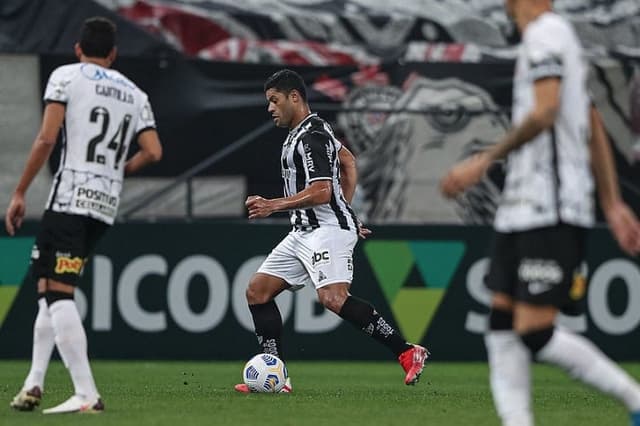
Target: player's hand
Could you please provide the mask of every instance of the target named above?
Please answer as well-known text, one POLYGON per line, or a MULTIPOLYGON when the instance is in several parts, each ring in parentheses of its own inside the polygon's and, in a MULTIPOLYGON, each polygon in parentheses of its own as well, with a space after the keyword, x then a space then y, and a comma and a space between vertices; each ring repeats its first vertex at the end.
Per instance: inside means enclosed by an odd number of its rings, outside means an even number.
POLYGON ((5 219, 5 226, 8 234, 12 236, 16 234, 15 233, 16 229, 20 228, 22 224, 26 211, 26 207, 24 197, 21 193, 14 193, 6 212, 5 219))
POLYGON ((266 199, 260 196, 252 195, 247 198, 245 202, 245 206, 247 207, 249 215, 249 219, 269 217, 274 211, 272 204, 272 200, 266 199))
POLYGON ((606 219, 613 235, 622 250, 629 255, 633 256, 640 253, 640 223, 636 216, 626 203, 620 201, 607 208, 605 212, 606 219))
POLYGON ((369 235, 373 232, 371 230, 367 228, 360 222, 358 222, 358 236, 363 239, 366 239, 368 235, 369 235))
POLYGON ((479 182, 482 177, 490 166, 491 162, 489 157, 486 153, 482 152, 471 157, 453 166, 443 178, 440 183, 440 188, 441 192, 445 197, 450 198, 455 197, 470 187, 479 182))

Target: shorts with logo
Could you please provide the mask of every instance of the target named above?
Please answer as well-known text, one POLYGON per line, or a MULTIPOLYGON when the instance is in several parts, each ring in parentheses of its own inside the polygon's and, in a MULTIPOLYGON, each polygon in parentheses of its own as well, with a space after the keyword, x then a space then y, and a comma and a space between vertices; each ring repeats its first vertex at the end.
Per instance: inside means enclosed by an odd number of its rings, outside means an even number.
POLYGON ((293 230, 275 247, 262 264, 257 272, 275 276, 281 278, 291 285, 290 290, 298 290, 311 281, 317 289, 330 284, 344 282, 351 283, 353 276, 353 251, 358 237, 355 231, 346 230, 333 226, 324 226, 309 231, 293 230))
POLYGON ((109 228, 108 224, 86 216, 62 213, 46 210, 41 221, 41 227, 31 254, 32 269, 36 278, 47 278, 71 285, 76 285, 85 262, 104 232, 109 228))
POLYGON ((489 270, 486 280, 487 287, 493 291, 508 294, 515 300, 536 305, 551 305, 569 313, 578 313, 582 301, 586 292, 586 278, 580 271, 585 254, 586 229, 566 224, 559 225, 512 233, 495 233, 489 270))

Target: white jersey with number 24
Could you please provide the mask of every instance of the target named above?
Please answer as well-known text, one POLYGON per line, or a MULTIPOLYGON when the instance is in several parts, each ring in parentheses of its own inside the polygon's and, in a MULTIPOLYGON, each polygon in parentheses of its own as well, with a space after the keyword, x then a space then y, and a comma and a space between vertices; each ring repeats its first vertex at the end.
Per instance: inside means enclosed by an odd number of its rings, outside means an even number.
POLYGON ((143 131, 155 128, 154 116, 146 94, 127 78, 116 70, 104 68, 92 63, 78 63, 59 67, 50 75, 44 96, 44 101, 62 103, 66 105, 64 125, 62 129, 62 148, 59 168, 55 175, 47 206, 51 211, 88 216, 109 224, 114 222, 119 204, 126 158, 130 143, 143 131))

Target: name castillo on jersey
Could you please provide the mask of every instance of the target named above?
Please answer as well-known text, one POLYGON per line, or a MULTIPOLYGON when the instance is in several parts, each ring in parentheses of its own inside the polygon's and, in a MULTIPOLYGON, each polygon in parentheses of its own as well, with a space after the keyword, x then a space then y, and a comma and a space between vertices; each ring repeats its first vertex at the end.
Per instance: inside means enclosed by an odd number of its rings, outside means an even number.
POLYGON ((77 63, 59 67, 50 75, 44 96, 45 102, 58 102, 66 105, 64 126, 61 133, 62 143, 61 161, 47 203, 47 208, 59 212, 89 216, 110 224, 114 222, 119 204, 126 158, 130 141, 146 130, 155 128, 155 121, 147 95, 122 74, 115 70, 104 68, 92 63, 77 63))
POLYGON ((97 95, 109 97, 114 98, 122 102, 133 104, 134 102, 134 97, 132 93, 112 86, 107 86, 96 84, 95 87, 95 91, 97 95))
POLYGON ((315 181, 322 180, 331 180, 332 194, 329 203, 315 206, 311 208, 292 210, 290 214, 290 220, 295 229, 309 230, 324 226, 338 226, 343 229, 352 230, 357 230, 357 219, 351 207, 343 196, 340 184, 340 167, 338 152, 343 146, 335 137, 330 125, 315 114, 310 114, 289 133, 282 147, 281 160, 281 170, 284 183, 284 197, 295 195, 308 187, 315 181))
POLYGON ((496 213, 495 228, 500 232, 514 232, 554 225, 560 222, 585 227, 592 226, 594 221, 593 178, 591 173, 588 141, 590 133, 589 112, 590 102, 586 84, 587 76, 587 67, 582 48, 575 32, 567 20, 553 12, 546 12, 528 25, 524 32, 516 63, 513 93, 513 125, 519 125, 535 106, 534 83, 543 78, 560 78, 560 106, 553 126, 508 155, 507 173, 501 202, 496 213))

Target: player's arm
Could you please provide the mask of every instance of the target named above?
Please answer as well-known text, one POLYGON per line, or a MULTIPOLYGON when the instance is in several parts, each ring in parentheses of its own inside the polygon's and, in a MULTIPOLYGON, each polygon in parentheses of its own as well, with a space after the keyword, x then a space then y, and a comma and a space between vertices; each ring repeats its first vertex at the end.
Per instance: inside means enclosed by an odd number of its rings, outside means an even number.
POLYGON ((591 131, 590 149, 591 165, 595 180, 601 206, 612 233, 623 251, 631 255, 637 254, 640 250, 640 224, 637 218, 621 197, 614 159, 612 152, 601 117, 595 107, 591 107, 590 113, 591 131))
POLYGON ((64 103, 52 102, 45 106, 41 127, 34 141, 24 169, 6 212, 5 219, 5 223, 6 229, 9 235, 14 235, 16 228, 20 227, 26 212, 26 207, 24 197, 31 183, 42 167, 49 158, 57 140, 58 134, 64 120, 66 107, 64 103))
POLYGON ((528 113, 521 123, 509 130, 499 142, 491 146, 484 151, 454 166, 441 181, 441 192, 448 197, 454 197, 479 181, 493 162, 504 158, 512 151, 522 146, 533 139, 541 133, 553 126, 560 104, 560 96, 561 80, 558 76, 538 79, 534 84, 535 105, 532 111, 528 113))
POLYGON ((521 124, 509 130, 500 142, 489 147, 486 151, 487 161, 491 162, 505 158, 507 154, 530 141, 544 131, 553 126, 560 106, 560 92, 561 82, 560 78, 554 77, 537 80, 534 84, 535 105, 533 109, 525 118, 521 124))
POLYGON ((275 212, 309 208, 318 205, 330 203, 332 193, 332 185, 333 175, 330 155, 334 147, 333 142, 328 135, 322 132, 310 132, 304 136, 297 148, 299 154, 302 158, 302 166, 310 184, 303 190, 293 195, 287 197, 268 199, 255 195, 247 198, 245 204, 249 212, 249 219, 255 218, 266 217, 275 212))
MULTIPOLYGON (((356 188, 358 175, 357 174, 357 168, 355 158, 351 152, 343 145, 339 151, 340 169, 340 176, 341 178, 340 183, 343 194, 347 202, 351 204, 356 188)), ((358 221, 357 225, 358 227, 358 233, 361 238, 366 239, 372 232, 369 228, 364 227, 362 223, 358 221)))
POLYGON ((338 153, 340 164, 340 185, 344 196, 347 202, 350 204, 355 193, 357 181, 357 170, 355 158, 351 152, 344 146, 342 146, 338 153))
POLYGON ((245 203, 248 210, 250 219, 257 218, 267 217, 275 212, 309 208, 318 205, 329 203, 332 193, 332 180, 324 179, 326 180, 317 180, 311 183, 309 187, 298 193, 291 196, 272 199, 266 199, 260 196, 253 195, 248 197, 245 203))
POLYGON ((150 164, 160 161, 162 157, 162 148, 157 131, 155 129, 151 128, 140 133, 136 139, 140 149, 125 163, 125 175, 130 175, 140 170, 150 164))

